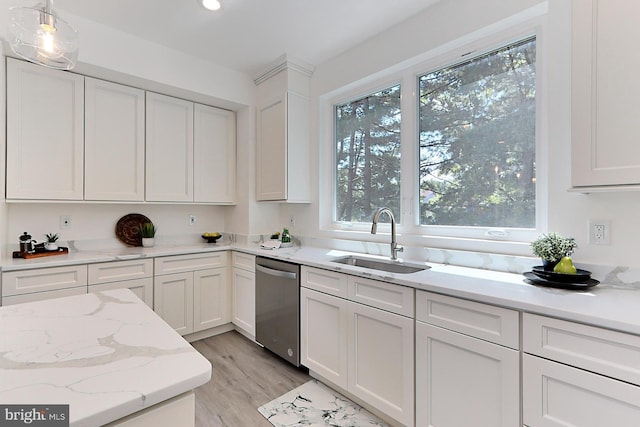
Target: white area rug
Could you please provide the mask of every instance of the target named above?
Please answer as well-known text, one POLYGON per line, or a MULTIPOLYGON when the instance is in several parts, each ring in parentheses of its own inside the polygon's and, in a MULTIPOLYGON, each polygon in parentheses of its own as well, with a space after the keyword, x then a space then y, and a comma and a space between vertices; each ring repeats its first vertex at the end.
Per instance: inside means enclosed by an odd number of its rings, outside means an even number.
POLYGON ((312 380, 275 399, 257 409, 274 427, 292 427, 296 426, 315 427, 333 426, 338 427, 368 427, 375 426, 388 427, 388 424, 384 422, 363 408, 316 380, 312 380))

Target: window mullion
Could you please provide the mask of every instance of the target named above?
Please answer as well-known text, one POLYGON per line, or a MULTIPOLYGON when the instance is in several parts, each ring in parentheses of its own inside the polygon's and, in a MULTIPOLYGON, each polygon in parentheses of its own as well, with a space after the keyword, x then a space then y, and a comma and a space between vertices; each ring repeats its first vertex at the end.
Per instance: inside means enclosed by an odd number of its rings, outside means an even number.
POLYGON ((402 76, 401 109, 402 113, 401 134, 401 213, 400 211, 401 225, 399 228, 403 233, 411 233, 417 226, 417 208, 415 196, 418 183, 417 179, 418 173, 417 167, 418 139, 417 124, 416 75, 410 70, 406 70, 402 76))

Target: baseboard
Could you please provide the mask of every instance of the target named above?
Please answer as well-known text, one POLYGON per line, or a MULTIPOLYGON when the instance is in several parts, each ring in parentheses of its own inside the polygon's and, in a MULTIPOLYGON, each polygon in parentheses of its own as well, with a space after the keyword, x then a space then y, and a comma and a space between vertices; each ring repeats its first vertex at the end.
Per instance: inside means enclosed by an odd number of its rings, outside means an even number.
POLYGON ((234 330, 234 326, 231 322, 223 325, 190 334, 184 335, 183 338, 189 342, 194 342, 234 330))

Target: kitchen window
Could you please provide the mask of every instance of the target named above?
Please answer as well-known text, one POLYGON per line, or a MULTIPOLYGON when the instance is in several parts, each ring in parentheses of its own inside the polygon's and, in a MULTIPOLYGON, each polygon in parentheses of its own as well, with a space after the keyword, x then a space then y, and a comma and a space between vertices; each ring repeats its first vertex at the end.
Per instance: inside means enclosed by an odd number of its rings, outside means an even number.
POLYGON ((335 180, 336 206, 335 217, 337 221, 350 222, 370 222, 373 213, 378 207, 385 206, 389 207, 395 212, 399 212, 400 204, 400 148, 401 138, 400 85, 396 85, 335 107, 335 124, 336 144, 335 148, 336 166, 335 180))
POLYGON ((517 228, 535 228, 536 167, 535 162, 536 90, 536 39, 532 38, 501 48, 450 67, 441 68, 419 76, 419 220, 421 225, 471 226, 517 228))
MULTIPOLYGON (((399 223, 399 231, 412 242, 429 244, 436 238, 452 238, 526 242, 542 225, 545 204, 541 202, 536 156, 540 118, 536 116, 540 103, 536 69, 539 53, 534 36, 530 34, 501 43, 489 42, 484 48, 461 46, 452 52, 389 75, 387 79, 396 83, 373 83, 350 97, 346 94, 332 102, 333 126, 333 231, 368 231, 374 209, 383 206, 390 207, 399 223)), ((444 244, 451 246, 451 239, 444 244)))

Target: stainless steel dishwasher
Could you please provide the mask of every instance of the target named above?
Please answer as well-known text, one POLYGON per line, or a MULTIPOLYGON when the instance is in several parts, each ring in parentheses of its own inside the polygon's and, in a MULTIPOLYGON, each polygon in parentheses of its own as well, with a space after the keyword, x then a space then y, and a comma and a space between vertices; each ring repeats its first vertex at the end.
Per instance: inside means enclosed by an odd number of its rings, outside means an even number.
POLYGON ((300 366, 299 324, 300 269, 300 265, 258 256, 256 257, 255 278, 256 296, 255 300, 256 314, 256 341, 269 350, 296 366, 300 366))

